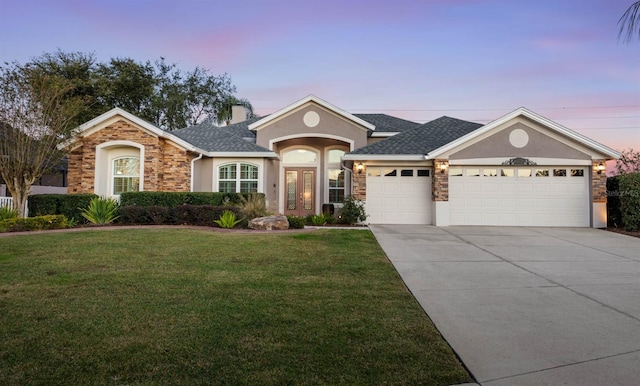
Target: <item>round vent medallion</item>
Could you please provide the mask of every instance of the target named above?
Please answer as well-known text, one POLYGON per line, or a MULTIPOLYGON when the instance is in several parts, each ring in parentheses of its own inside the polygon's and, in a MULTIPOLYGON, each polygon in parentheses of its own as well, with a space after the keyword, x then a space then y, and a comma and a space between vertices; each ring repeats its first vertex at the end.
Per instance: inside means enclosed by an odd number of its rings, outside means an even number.
POLYGON ((306 126, 311 128, 316 126, 319 124, 320 120, 319 114, 313 111, 308 111, 308 112, 304 114, 303 121, 306 126))
POLYGON ((509 137, 509 141, 512 146, 516 148, 521 148, 525 147, 528 143, 529 141, 529 137, 526 131, 525 131, 521 129, 515 129, 510 133, 509 137))

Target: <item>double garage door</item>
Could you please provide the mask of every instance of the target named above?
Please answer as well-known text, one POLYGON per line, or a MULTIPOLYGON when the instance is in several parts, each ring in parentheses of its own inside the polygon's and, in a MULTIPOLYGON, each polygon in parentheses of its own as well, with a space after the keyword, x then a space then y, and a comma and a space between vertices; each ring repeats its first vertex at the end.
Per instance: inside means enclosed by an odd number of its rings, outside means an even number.
POLYGON ((451 225, 539 226, 566 226, 585 227, 589 226, 590 211, 589 206, 589 168, 579 166, 573 167, 562 166, 552 167, 461 167, 451 166, 449 170, 449 200, 451 225))
POLYGON ((371 166, 367 168, 366 189, 366 211, 369 216, 367 221, 372 224, 431 224, 431 172, 429 168, 405 167, 375 167, 371 166))
MULTIPOLYGON (((590 226, 590 181, 589 176, 590 168, 582 166, 532 167, 513 166, 485 167, 452 165, 449 169, 449 217, 451 225, 530 226, 563 226, 586 227, 590 226)), ((367 189, 366 210, 369 215, 368 221, 373 224, 432 224, 431 170, 427 168, 407 167, 367 167, 367 189)))

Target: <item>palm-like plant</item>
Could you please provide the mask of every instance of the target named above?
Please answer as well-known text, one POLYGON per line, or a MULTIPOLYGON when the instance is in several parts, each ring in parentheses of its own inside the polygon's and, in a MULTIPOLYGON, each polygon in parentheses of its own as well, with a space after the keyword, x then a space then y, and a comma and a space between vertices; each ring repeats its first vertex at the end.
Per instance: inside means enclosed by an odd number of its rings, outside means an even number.
POLYGON ((620 26, 619 35, 619 39, 624 35, 623 41, 627 43, 631 43, 635 34, 640 40, 640 1, 636 1, 629 7, 619 20, 618 23, 620 26))
POLYGON ((219 124, 226 123, 224 124, 229 125, 232 119, 232 107, 240 105, 240 106, 244 106, 248 113, 248 118, 254 117, 253 107, 251 103, 246 99, 242 98, 238 98, 232 95, 230 95, 222 101, 219 109, 216 114, 216 119, 219 124))
POLYGON ((98 197, 91 200, 88 208, 82 210, 81 215, 91 223, 97 225, 106 225, 111 223, 118 219, 119 204, 115 199, 107 197, 98 197))

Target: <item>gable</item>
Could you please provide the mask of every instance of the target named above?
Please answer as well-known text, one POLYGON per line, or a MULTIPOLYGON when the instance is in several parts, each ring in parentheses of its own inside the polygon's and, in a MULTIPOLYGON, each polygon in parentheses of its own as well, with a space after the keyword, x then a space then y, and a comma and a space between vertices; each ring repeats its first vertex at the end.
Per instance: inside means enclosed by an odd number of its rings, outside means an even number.
POLYGON ((512 112, 430 152, 427 156, 428 159, 444 158, 459 159, 487 158, 496 157, 526 157, 565 159, 617 159, 620 153, 608 147, 524 108, 520 108, 512 112))
POLYGON ((504 157, 508 158, 517 157, 532 158, 582 159, 587 160, 592 158, 586 153, 586 149, 580 149, 567 145, 567 143, 551 136, 541 128, 534 129, 531 122, 516 122, 493 134, 469 146, 450 155, 448 159, 466 159, 485 158, 504 157))
POLYGON ((366 146, 370 123, 362 121, 364 124, 346 117, 314 101, 310 101, 274 119, 264 122, 259 121, 250 126, 256 133, 256 144, 273 150, 273 143, 294 138, 317 137, 337 139, 352 144, 352 149, 366 146))

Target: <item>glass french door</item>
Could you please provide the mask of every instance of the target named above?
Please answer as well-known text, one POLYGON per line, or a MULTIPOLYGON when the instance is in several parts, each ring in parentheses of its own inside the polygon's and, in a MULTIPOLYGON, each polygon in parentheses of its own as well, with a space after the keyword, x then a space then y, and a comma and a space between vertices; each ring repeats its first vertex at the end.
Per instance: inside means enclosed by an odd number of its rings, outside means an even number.
POLYGON ((285 168, 285 195, 284 199, 285 207, 285 215, 305 216, 311 214, 315 214, 315 169, 301 168, 285 168))

